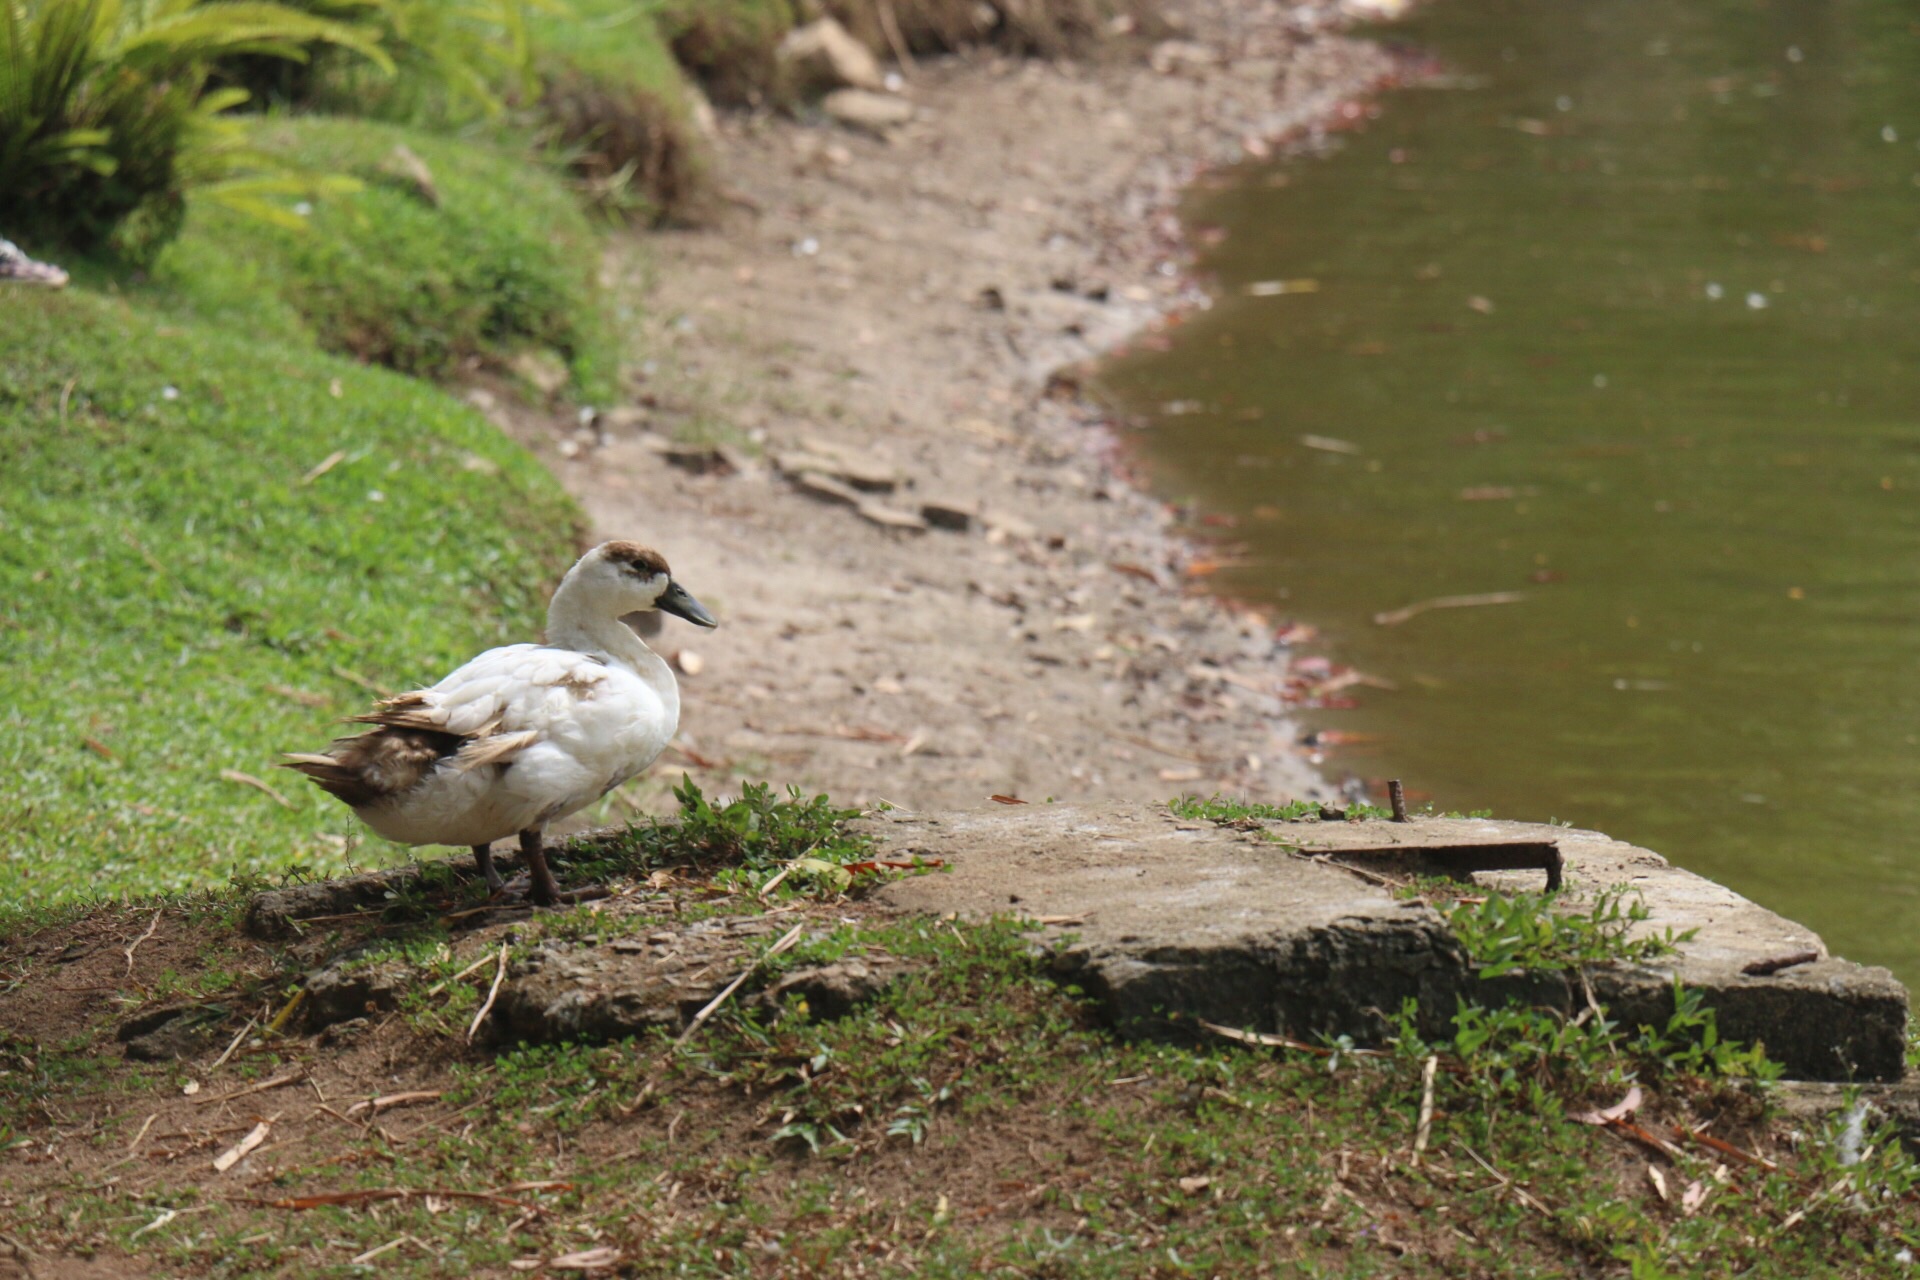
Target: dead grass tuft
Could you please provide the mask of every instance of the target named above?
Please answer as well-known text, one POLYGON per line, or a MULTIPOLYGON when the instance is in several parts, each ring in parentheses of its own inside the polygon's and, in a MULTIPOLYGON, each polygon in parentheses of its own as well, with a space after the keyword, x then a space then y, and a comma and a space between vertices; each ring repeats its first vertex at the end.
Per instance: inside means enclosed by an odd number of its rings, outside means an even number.
POLYGON ((700 145, 686 116, 656 94, 641 86, 608 84, 576 67, 557 67, 544 78, 542 105, 557 141, 568 150, 570 166, 588 185, 647 221, 689 220, 701 201, 705 170, 700 145))
POLYGON ((644 221, 686 220, 696 212, 704 187, 705 165, 694 96, 650 9, 622 0, 576 0, 569 14, 539 16, 532 23, 541 106, 554 142, 567 152, 569 164, 602 204, 644 221))
POLYGON ((660 9, 657 19, 678 63, 695 78, 712 101, 723 106, 751 106, 779 98, 775 52, 783 36, 795 25, 796 15, 788 0, 670 0, 660 9))

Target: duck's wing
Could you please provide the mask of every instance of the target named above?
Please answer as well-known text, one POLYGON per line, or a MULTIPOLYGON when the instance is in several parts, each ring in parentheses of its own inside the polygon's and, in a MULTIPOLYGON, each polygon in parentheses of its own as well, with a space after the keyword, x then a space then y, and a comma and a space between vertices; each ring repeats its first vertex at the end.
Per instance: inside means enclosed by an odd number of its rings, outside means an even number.
POLYGON ((371 732, 334 741, 325 754, 294 754, 284 763, 356 808, 409 790, 444 762, 462 772, 488 764, 504 764, 539 741, 564 706, 605 678, 605 664, 590 655, 523 643, 486 652, 428 689, 410 691, 378 702, 373 711, 349 720, 379 726, 371 732))
POLYGON ((604 680, 608 669, 600 658, 572 651, 528 644, 511 646, 482 654, 431 688, 403 693, 379 702, 374 711, 351 719, 357 722, 427 730, 471 738, 546 729, 550 713, 574 697, 591 696, 592 687, 604 680))

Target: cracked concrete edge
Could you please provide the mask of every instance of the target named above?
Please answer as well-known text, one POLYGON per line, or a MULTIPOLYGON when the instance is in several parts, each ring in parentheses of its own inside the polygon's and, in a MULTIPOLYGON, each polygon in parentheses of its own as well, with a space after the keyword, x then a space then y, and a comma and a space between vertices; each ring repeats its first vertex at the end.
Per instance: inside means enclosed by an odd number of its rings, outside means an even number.
MULTIPOLYGON (((1270 823, 1245 831, 1177 819, 1160 805, 1022 806, 998 811, 877 815, 866 827, 888 854, 941 858, 947 871, 888 885, 875 896, 893 909, 978 917, 1012 913, 1055 922, 1044 930, 1057 944, 1054 971, 1093 995, 1123 1034, 1192 1036, 1197 1019, 1306 1038, 1337 1034, 1377 1043, 1406 999, 1418 1001, 1421 1034, 1444 1034, 1460 996, 1500 996, 1474 975, 1440 914, 1317 856, 1396 843, 1412 854, 1438 841, 1557 841, 1565 858, 1568 890, 1578 895, 1618 884, 1639 894, 1650 914, 1637 933, 1689 932, 1671 966, 1604 970, 1595 976, 1596 995, 1628 1024, 1664 1022, 1673 1010, 1673 978, 1700 992, 1726 1038, 1762 1043, 1792 1077, 1814 1080, 1897 1081, 1903 1072, 1907 994, 1889 972, 1831 957, 1816 934, 1648 851, 1590 832, 1518 823, 1431 819, 1407 823, 1270 823), (1810 950, 1820 959, 1765 977, 1747 976, 1743 964, 1810 950)), ((1550 977, 1500 980, 1508 993, 1570 1012, 1585 1002, 1576 984, 1550 977)), ((1484 879, 1505 889, 1540 887, 1538 872, 1492 872, 1484 879)))

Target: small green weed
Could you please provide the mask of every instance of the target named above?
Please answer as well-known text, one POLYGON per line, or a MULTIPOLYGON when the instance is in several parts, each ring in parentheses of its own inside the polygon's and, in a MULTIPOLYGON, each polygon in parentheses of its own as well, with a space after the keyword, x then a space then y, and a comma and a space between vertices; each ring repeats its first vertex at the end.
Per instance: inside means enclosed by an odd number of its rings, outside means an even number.
POLYGON ((1656 935, 1633 938, 1627 934, 1649 918, 1644 902, 1615 886, 1601 890, 1584 914, 1554 909, 1563 895, 1527 893, 1489 893, 1481 897, 1458 899, 1446 913, 1450 926, 1482 978, 1493 978, 1516 972, 1575 971, 1605 964, 1642 964, 1674 953, 1678 944, 1691 939, 1693 931, 1677 933, 1670 929, 1656 935))
MULTIPOLYGON (((1555 1010, 1510 1004, 1494 1009, 1464 999, 1455 1013, 1452 1051, 1469 1066, 1468 1074, 1498 1097, 1523 1089, 1536 1111, 1558 1106, 1555 1100, 1641 1076, 1771 1081, 1781 1074, 1760 1048, 1721 1040, 1713 1010, 1676 980, 1672 992, 1672 1011, 1663 1026, 1642 1025, 1624 1030, 1597 1007, 1569 1019, 1555 1010)), ((1558 910, 1565 894, 1493 893, 1440 905, 1478 976, 1487 981, 1518 975, 1572 974, 1587 991, 1593 970, 1612 965, 1642 965, 1674 954, 1693 931, 1628 936, 1649 917, 1645 904, 1616 886, 1600 891, 1584 911, 1558 910)))
POLYGON ((872 861, 872 841, 846 828, 861 811, 836 807, 824 794, 806 798, 798 787, 789 786, 783 800, 770 783, 747 783, 738 798, 708 797, 690 776, 673 789, 681 811, 676 821, 651 816, 612 838, 601 837, 571 845, 564 855, 595 874, 635 874, 676 866, 694 866, 713 873, 717 886, 764 888, 764 882, 784 872, 780 889, 805 887, 831 893, 843 892, 862 877, 905 868, 884 867, 872 861))

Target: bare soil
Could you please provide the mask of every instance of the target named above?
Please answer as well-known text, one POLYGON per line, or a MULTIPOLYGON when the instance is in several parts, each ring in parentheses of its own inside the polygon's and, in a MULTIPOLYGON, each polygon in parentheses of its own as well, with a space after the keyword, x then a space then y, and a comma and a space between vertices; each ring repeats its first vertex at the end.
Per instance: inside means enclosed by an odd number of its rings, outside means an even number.
POLYGON ((586 507, 595 535, 650 541, 724 624, 709 637, 670 621, 658 647, 684 660, 682 746, 654 776, 685 768, 710 785, 738 776, 793 781, 855 803, 883 798, 911 809, 978 805, 994 794, 1091 800, 1225 790, 1264 798, 1320 795, 1285 709, 1315 689, 1289 675, 1280 622, 1203 594, 1210 553, 1189 538, 1180 513, 1141 491, 1100 412, 1072 394, 1077 366, 1196 299, 1172 210, 1181 190, 1207 169, 1317 138, 1316 130, 1395 72, 1390 53, 1334 34, 1317 6, 1192 0, 1171 6, 1177 42, 1116 41, 1092 62, 1041 62, 983 52, 903 68, 916 119, 882 139, 814 118, 726 114, 715 127, 728 209, 715 225, 616 247, 607 270, 646 319, 637 401, 586 430, 479 395, 500 422, 539 451, 586 507), (795 487, 773 464, 784 451, 825 445, 902 475, 904 487, 878 501, 910 512, 929 499, 981 514, 967 531, 889 529, 795 487), (736 469, 696 475, 658 452, 671 440, 722 443, 736 469))

